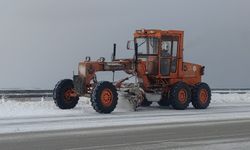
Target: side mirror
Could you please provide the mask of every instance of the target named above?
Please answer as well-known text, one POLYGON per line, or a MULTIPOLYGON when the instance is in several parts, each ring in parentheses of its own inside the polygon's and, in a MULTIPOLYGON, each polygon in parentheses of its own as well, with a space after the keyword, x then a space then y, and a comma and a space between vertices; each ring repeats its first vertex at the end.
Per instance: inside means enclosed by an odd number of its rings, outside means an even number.
POLYGON ((127 50, 134 50, 134 41, 133 40, 129 40, 127 43, 127 50))

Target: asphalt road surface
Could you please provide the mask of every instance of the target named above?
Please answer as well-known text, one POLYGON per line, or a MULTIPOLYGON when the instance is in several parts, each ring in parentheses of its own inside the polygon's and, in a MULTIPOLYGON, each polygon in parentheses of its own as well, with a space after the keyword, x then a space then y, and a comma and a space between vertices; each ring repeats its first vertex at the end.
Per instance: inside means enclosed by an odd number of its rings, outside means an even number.
POLYGON ((234 149, 249 150, 250 144, 250 119, 236 119, 234 120, 209 121, 197 122, 171 123, 144 125, 134 125, 126 126, 106 127, 86 129, 87 128, 71 130, 48 131, 38 132, 20 133, 0 134, 0 149, 3 150, 148 150, 185 149, 191 150, 200 149, 234 149))

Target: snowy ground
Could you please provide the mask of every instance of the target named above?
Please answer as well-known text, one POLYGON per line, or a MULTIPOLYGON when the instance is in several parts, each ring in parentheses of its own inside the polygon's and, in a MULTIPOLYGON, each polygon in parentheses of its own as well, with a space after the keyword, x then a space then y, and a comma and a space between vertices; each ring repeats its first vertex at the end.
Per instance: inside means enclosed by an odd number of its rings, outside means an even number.
POLYGON ((125 125, 144 124, 162 123, 185 122, 189 122, 213 120, 221 120, 250 118, 250 92, 243 94, 238 94, 234 93, 230 94, 212 94, 212 102, 207 110, 195 110, 190 104, 189 109, 182 111, 174 110, 170 108, 161 108, 156 104, 148 108, 139 108, 137 112, 133 112, 126 100, 120 100, 116 109, 113 113, 105 115, 96 113, 92 108, 87 98, 81 98, 76 108, 69 110, 61 110, 55 106, 52 100, 29 101, 1 100, 0 103, 0 133, 24 132, 33 131, 53 130, 64 129, 87 128, 109 126, 125 125))

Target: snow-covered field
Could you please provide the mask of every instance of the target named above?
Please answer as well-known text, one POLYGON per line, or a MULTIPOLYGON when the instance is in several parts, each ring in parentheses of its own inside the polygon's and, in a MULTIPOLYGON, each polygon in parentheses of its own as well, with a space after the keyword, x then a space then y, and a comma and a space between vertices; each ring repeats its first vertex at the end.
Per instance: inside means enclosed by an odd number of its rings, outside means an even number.
POLYGON ((69 110, 61 110, 57 108, 52 100, 28 101, 4 100, 3 98, 0 102, 0 133, 21 132, 50 130, 67 129, 84 128, 108 126, 143 124, 161 123, 182 122, 199 121, 212 120, 221 120, 243 118, 250 118, 250 92, 243 94, 231 93, 233 94, 212 94, 212 101, 209 108, 205 110, 195 110, 190 104, 189 109, 182 111, 174 110, 171 108, 160 108, 156 103, 152 107, 144 108, 140 108, 135 112, 132 111, 127 101, 125 100, 119 100, 117 108, 113 113, 104 115, 96 113, 92 108, 88 98, 81 98, 76 108, 69 110))

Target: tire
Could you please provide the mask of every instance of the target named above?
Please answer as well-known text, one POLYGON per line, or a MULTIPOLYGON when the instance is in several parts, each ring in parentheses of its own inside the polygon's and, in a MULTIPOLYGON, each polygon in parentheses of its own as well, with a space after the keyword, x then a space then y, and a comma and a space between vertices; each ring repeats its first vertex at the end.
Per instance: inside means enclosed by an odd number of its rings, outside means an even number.
POLYGON ((101 81, 103 82, 98 82, 94 89, 93 90, 91 96, 91 100, 92 106, 96 112, 101 113, 106 113, 104 114, 111 113, 116 107, 118 99, 118 95, 116 87, 110 82, 106 81, 101 81))
POLYGON ((143 107, 147 107, 151 105, 152 103, 152 102, 147 100, 146 96, 142 96, 144 97, 144 99, 141 103, 140 106, 143 107))
POLYGON ((53 91, 53 98, 56 105, 61 109, 71 109, 75 107, 77 105, 79 98, 78 96, 74 97, 70 97, 68 93, 72 92, 72 91, 74 88, 73 81, 70 79, 66 79, 59 81, 56 85, 53 91))
POLYGON ((167 93, 163 93, 162 95, 162 99, 161 97, 160 101, 158 101, 159 106, 168 106, 172 103, 171 102, 169 98, 167 93))
POLYGON ((199 109, 205 109, 209 106, 211 99, 211 91, 209 86, 207 85, 209 84, 204 83, 200 83, 196 85, 195 86, 192 91, 192 106, 193 104, 194 108, 199 109))
POLYGON ((191 92, 189 86, 183 82, 179 82, 177 83, 171 88, 170 93, 170 97, 171 105, 172 105, 174 109, 179 110, 183 110, 187 108, 188 107, 191 100, 191 92))

